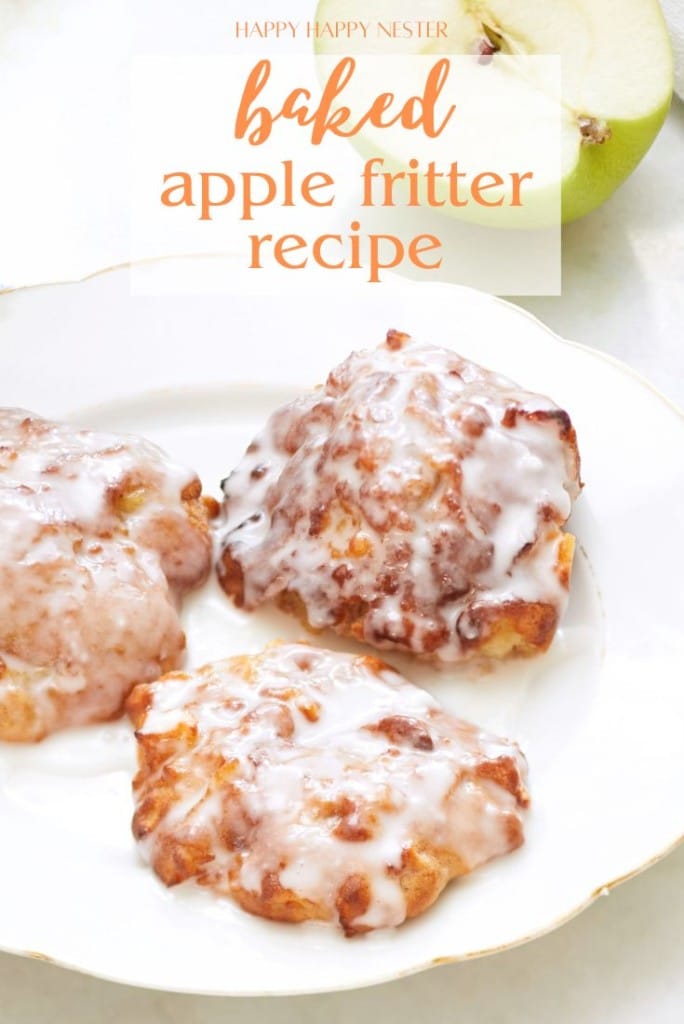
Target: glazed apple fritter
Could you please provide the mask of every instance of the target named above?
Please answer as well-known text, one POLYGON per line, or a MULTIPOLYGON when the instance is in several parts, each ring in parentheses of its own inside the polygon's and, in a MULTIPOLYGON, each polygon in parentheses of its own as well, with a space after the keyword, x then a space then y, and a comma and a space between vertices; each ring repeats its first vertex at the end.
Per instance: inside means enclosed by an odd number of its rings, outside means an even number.
POLYGON ((56 729, 110 718, 118 712, 134 683, 150 680, 179 665, 186 642, 177 612, 181 595, 207 578, 211 563, 211 546, 200 482, 192 472, 172 464, 158 448, 143 439, 95 433, 48 421, 23 410, 0 409, 0 740, 37 740, 56 729))
POLYGON ((384 345, 373 351, 355 352, 329 375, 326 385, 277 410, 223 485, 225 522, 218 568, 221 584, 237 605, 250 611, 272 598, 314 630, 329 628, 380 648, 401 650, 451 663, 474 655, 499 657, 543 651, 549 646, 567 602, 575 538, 562 530, 581 487, 576 436, 568 415, 546 397, 526 391, 448 350, 416 343, 407 336, 391 330, 384 345))
POLYGON ((523 840, 522 812, 528 803, 525 760, 516 745, 447 714, 427 692, 411 684, 378 658, 337 653, 302 644, 275 644, 258 655, 236 657, 189 672, 176 672, 134 689, 127 704, 138 739, 139 767, 134 783, 136 809, 132 828, 145 857, 168 887, 190 880, 234 899, 245 911, 278 921, 297 922, 311 919, 338 922, 347 935, 397 925, 429 908, 451 879, 519 846, 523 840))

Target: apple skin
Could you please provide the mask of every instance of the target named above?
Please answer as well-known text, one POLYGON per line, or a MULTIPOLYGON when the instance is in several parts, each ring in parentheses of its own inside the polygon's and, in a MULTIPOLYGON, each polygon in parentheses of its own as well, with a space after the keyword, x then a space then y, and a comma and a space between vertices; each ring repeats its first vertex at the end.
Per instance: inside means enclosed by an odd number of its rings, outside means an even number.
POLYGON ((671 92, 666 101, 653 113, 641 119, 630 121, 610 120, 611 138, 605 144, 591 144, 582 146, 577 164, 571 173, 563 179, 561 192, 562 222, 566 223, 579 219, 600 206, 625 182, 647 153, 663 125, 671 104, 671 92))
MULTIPOLYGON (((670 81, 663 93, 663 101, 658 107, 644 116, 630 120, 608 118, 611 137, 603 143, 580 144, 577 162, 572 170, 560 182, 560 222, 564 224, 581 218, 601 206, 629 177, 650 149, 662 126, 670 109, 674 87, 674 64, 667 26, 658 0, 642 0, 651 6, 660 25, 669 55, 669 68, 664 69, 664 77, 670 81)), ((468 207, 458 209, 447 205, 439 209, 443 215, 501 228, 535 229, 559 225, 557 192, 542 189, 533 195, 523 217, 519 217, 507 207, 491 210, 468 207)), ((365 158, 376 156, 385 158, 385 169, 395 172, 407 169, 402 161, 357 135, 350 141, 365 158)), ((354 17, 357 0, 319 0, 315 16, 316 21, 325 21, 330 15, 330 7, 339 6, 339 17, 354 17)), ((322 56, 330 51, 316 39, 313 52, 322 56)), ((441 45, 435 44, 424 49, 425 53, 438 49, 442 53, 441 45)), ((368 19, 373 13, 371 3, 363 12, 368 19)), ((417 8, 416 17, 427 17, 429 13, 417 8)), ((347 47, 345 52, 353 52, 355 44, 347 47)))

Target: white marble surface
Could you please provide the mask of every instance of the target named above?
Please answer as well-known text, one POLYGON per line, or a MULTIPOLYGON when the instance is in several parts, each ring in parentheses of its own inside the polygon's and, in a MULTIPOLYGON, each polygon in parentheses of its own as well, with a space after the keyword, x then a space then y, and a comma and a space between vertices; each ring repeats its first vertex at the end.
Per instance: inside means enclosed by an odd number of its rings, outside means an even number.
MULTIPOLYGON (((0 954, 0 1024, 106 1024, 126 1020, 134 1024, 210 1024, 218 1020, 294 1022, 356 1020, 360 1024, 382 1017, 395 1022, 459 1020, 481 1024, 643 1024, 679 1024, 684 1018, 683 928, 684 924, 684 847, 645 874, 619 888, 559 931, 518 949, 485 960, 446 967, 379 987, 357 992, 273 1000, 224 1000, 135 990, 84 977, 41 963, 0 954)), ((619 193, 594 215, 565 229, 563 243, 563 295, 558 298, 525 299, 521 302, 563 335, 596 347, 628 363, 681 405, 684 397, 684 105, 677 101, 662 133, 641 167, 619 193)), ((58 64, 41 15, 47 11, 52 23, 67 21, 72 8, 88 9, 93 41, 90 71, 113 39, 128 39, 126 29, 96 17, 95 10, 113 12, 112 2, 89 6, 77 0, 59 6, 49 0, 4 0, 0 9, 0 84, 12 84, 13 102, 0 110, 3 152, 0 164, 0 204, 0 283, 13 286, 72 278, 126 258, 126 239, 114 203, 97 210, 93 194, 84 189, 77 158, 78 120, 63 99, 77 94, 77 77, 69 70, 41 90, 19 88, 35 68, 22 67, 22 43, 13 30, 30 18, 37 38, 45 39, 45 61, 58 64), (11 155, 23 150, 50 158, 55 169, 45 195, 38 192, 38 169, 32 166, 22 178, 11 155), (15 211, 24 203, 23 218, 15 211)), ((121 79, 96 86, 108 138, 120 129, 121 79)), ((107 152, 91 156, 90 177, 107 165, 107 152)))

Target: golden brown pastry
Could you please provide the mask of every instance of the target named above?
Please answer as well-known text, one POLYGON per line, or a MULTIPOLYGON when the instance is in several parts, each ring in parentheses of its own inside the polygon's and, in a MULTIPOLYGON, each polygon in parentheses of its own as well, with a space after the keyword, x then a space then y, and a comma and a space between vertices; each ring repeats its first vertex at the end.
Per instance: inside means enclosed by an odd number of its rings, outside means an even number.
POLYGON ((408 336, 391 330, 384 345, 373 351, 355 352, 329 375, 326 385, 277 410, 223 486, 225 519, 218 569, 221 584, 238 606, 251 610, 272 598, 313 629, 330 628, 381 648, 403 650, 448 662, 479 655, 499 657, 543 651, 549 646, 567 601, 575 538, 562 530, 580 486, 577 440, 568 415, 549 399, 526 391, 446 349, 414 343, 408 336))
POLYGON ((23 410, 0 409, 0 740, 37 740, 55 729, 106 719, 118 713, 131 687, 179 665, 186 642, 177 613, 181 594, 205 580, 211 565, 211 548, 200 482, 193 473, 172 464, 158 448, 143 439, 96 433, 50 422, 23 410))
POLYGON ((494 737, 444 712, 428 693, 412 685, 378 658, 337 653, 301 644, 272 645, 259 655, 236 657, 188 673, 178 672, 134 689, 127 702, 139 745, 139 769, 134 782, 136 809, 132 827, 144 855, 168 887, 190 879, 230 897, 251 913, 281 921, 336 920, 348 935, 397 925, 432 905, 449 880, 519 846, 523 840, 522 810, 528 803, 525 760, 515 744, 494 737))

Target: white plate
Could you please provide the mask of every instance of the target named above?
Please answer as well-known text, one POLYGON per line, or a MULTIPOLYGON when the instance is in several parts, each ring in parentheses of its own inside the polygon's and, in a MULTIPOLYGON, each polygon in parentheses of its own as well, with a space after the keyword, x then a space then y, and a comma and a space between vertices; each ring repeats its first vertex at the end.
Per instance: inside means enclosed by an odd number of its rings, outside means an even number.
MULTIPOLYGON (((684 833, 684 710, 680 509, 684 504, 684 419, 628 369, 582 347, 562 342, 525 312, 457 287, 392 282, 350 295, 133 298, 126 269, 71 285, 21 291, 0 297, 0 343, 3 361, 3 401, 98 427, 141 432, 197 468, 212 493, 271 408, 315 381, 352 348, 376 344, 390 325, 443 344, 550 395, 569 410, 578 429, 586 486, 571 523, 580 543, 569 612, 548 655, 502 666, 490 675, 473 680, 470 670, 436 672, 395 657, 398 666, 456 711, 519 740, 530 761, 532 802, 524 848, 452 885, 429 913, 400 929, 349 941, 325 925, 288 926, 263 922, 191 888, 166 891, 138 858, 129 830, 134 752, 129 728, 122 722, 58 735, 37 746, 0 746, 0 946, 123 982, 172 990, 238 995, 319 991, 371 984, 450 960, 482 955, 533 937, 565 921, 608 887, 644 868, 671 848, 684 833)), ((184 614, 191 662, 257 649, 266 639, 301 635, 294 621, 274 612, 249 616, 236 612, 212 584, 188 601, 184 614)))

